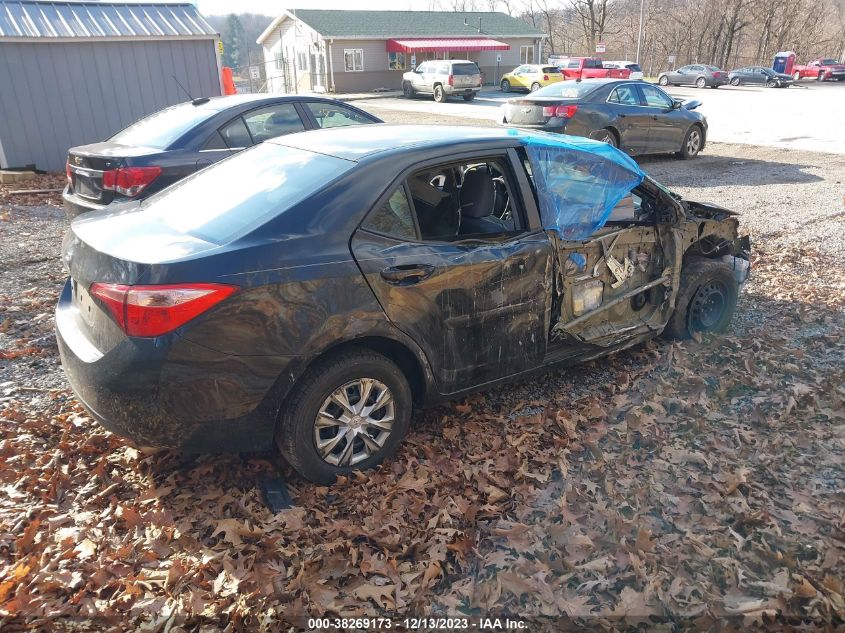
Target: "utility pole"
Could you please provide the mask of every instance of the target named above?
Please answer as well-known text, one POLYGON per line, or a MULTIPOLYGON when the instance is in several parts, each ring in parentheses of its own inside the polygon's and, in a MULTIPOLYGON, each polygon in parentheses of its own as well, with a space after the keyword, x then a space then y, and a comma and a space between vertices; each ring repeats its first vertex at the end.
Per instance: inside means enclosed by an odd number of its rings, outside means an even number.
POLYGON ((640 4, 639 29, 637 45, 636 59, 636 63, 639 64, 640 60, 641 46, 643 34, 644 7, 644 0, 640 0, 640 4))

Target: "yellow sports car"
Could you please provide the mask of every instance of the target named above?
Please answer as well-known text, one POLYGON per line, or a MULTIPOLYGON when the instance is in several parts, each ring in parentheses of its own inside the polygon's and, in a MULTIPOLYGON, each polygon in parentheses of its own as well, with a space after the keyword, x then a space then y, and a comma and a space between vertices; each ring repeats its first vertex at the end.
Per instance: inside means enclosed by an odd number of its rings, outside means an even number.
POLYGON ((518 67, 503 76, 500 82, 500 87, 503 92, 508 92, 513 89, 526 89, 532 92, 540 88, 563 80, 564 76, 558 67, 551 65, 539 65, 525 64, 518 67))

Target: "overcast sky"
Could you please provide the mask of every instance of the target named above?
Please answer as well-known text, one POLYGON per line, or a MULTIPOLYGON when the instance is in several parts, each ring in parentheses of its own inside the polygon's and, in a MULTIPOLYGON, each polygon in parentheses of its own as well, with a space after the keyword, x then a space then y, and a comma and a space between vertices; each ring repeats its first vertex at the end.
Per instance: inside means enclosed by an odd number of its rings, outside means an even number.
POLYGON ((343 9, 398 10, 426 10, 437 9, 440 3, 435 0, 358 0, 351 4, 349 0, 292 0, 279 2, 279 0, 195 0, 200 12, 207 15, 236 13, 257 13, 275 17, 281 8, 343 9))

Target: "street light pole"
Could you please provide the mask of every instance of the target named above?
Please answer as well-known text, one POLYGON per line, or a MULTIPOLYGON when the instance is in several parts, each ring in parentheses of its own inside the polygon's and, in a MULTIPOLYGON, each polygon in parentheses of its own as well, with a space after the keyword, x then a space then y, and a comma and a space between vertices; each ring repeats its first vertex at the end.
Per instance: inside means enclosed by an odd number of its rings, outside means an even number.
POLYGON ((640 12, 639 21, 639 29, 637 45, 636 59, 636 63, 639 64, 640 60, 641 45, 642 41, 643 31, 644 5, 644 0, 641 0, 640 12))

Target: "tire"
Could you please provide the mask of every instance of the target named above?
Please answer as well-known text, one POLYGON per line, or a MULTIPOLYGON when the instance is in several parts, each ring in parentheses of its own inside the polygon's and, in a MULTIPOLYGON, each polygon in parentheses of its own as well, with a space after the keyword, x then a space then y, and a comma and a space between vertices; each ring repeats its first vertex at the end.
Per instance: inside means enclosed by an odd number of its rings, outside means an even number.
POLYGON ((591 139, 606 143, 616 148, 619 148, 619 142, 616 133, 607 127, 589 134, 591 139))
POLYGON ((666 86, 670 83, 667 76, 660 76, 658 80, 659 85, 662 86, 666 86))
POLYGON ((773 80, 769 80, 766 85, 770 88, 776 88, 779 86, 778 82, 773 80))
POLYGON ((795 72, 793 75, 794 82, 795 81, 799 81, 801 78, 800 72, 795 72))
POLYGON ((538 82, 534 82, 531 86, 530 88, 530 92, 534 92, 540 89, 542 87, 541 86, 538 82))
POLYGON ((399 368, 383 355, 364 349, 343 352, 320 361, 303 375, 294 393, 280 413, 275 436, 277 447, 291 466, 306 479, 321 484, 332 484, 337 476, 374 467, 393 454, 409 428, 412 406, 412 395, 408 382, 399 368), (361 415, 359 406, 362 388, 370 383, 370 407, 378 402, 385 390, 393 398, 378 409, 370 410, 371 416, 361 415), (331 396, 345 388, 345 401, 350 413, 357 416, 352 426, 339 422, 344 410, 331 396), (366 425, 365 419, 378 423, 390 415, 392 406, 393 422, 389 429, 366 425), (325 420, 336 419, 339 424, 329 424, 318 429, 316 423, 320 412, 326 412, 325 420), (317 445, 318 437, 329 443, 340 435, 340 440, 325 445, 323 457, 317 445), (371 442, 360 439, 365 433, 371 442))
POLYGON ((694 257, 687 260, 682 268, 679 292, 677 296, 675 309, 664 331, 665 337, 679 339, 690 339, 694 332, 724 332, 728 329, 735 310, 738 298, 738 285, 732 269, 723 261, 694 257))
POLYGON ((403 95, 405 98, 412 99, 415 95, 415 91, 413 87, 409 81, 405 81, 403 84, 403 95))
POLYGON ((740 86, 741 85, 741 81, 739 77, 735 77, 730 80, 730 85, 736 87, 740 86))
POLYGON ((461 95, 463 96, 463 100, 469 102, 474 100, 475 96, 476 96, 474 92, 473 93, 461 95))
POLYGON ((824 81, 824 72, 822 72, 820 71, 817 76, 817 81, 824 81))
POLYGON ((510 92, 511 88, 510 82, 506 79, 501 81, 500 88, 502 92, 510 92))
POLYGON ((702 89, 706 87, 706 82, 705 78, 701 77, 700 77, 696 80, 695 84, 697 88, 702 89))
POLYGON ((442 86, 438 84, 434 86, 433 93, 433 97, 435 102, 440 103, 444 103, 447 98, 446 94, 442 86))
POLYGON ((680 150, 678 154, 682 159, 687 160, 695 158, 700 152, 704 144, 704 139, 703 130, 699 124, 693 124, 688 130, 685 136, 680 150))

